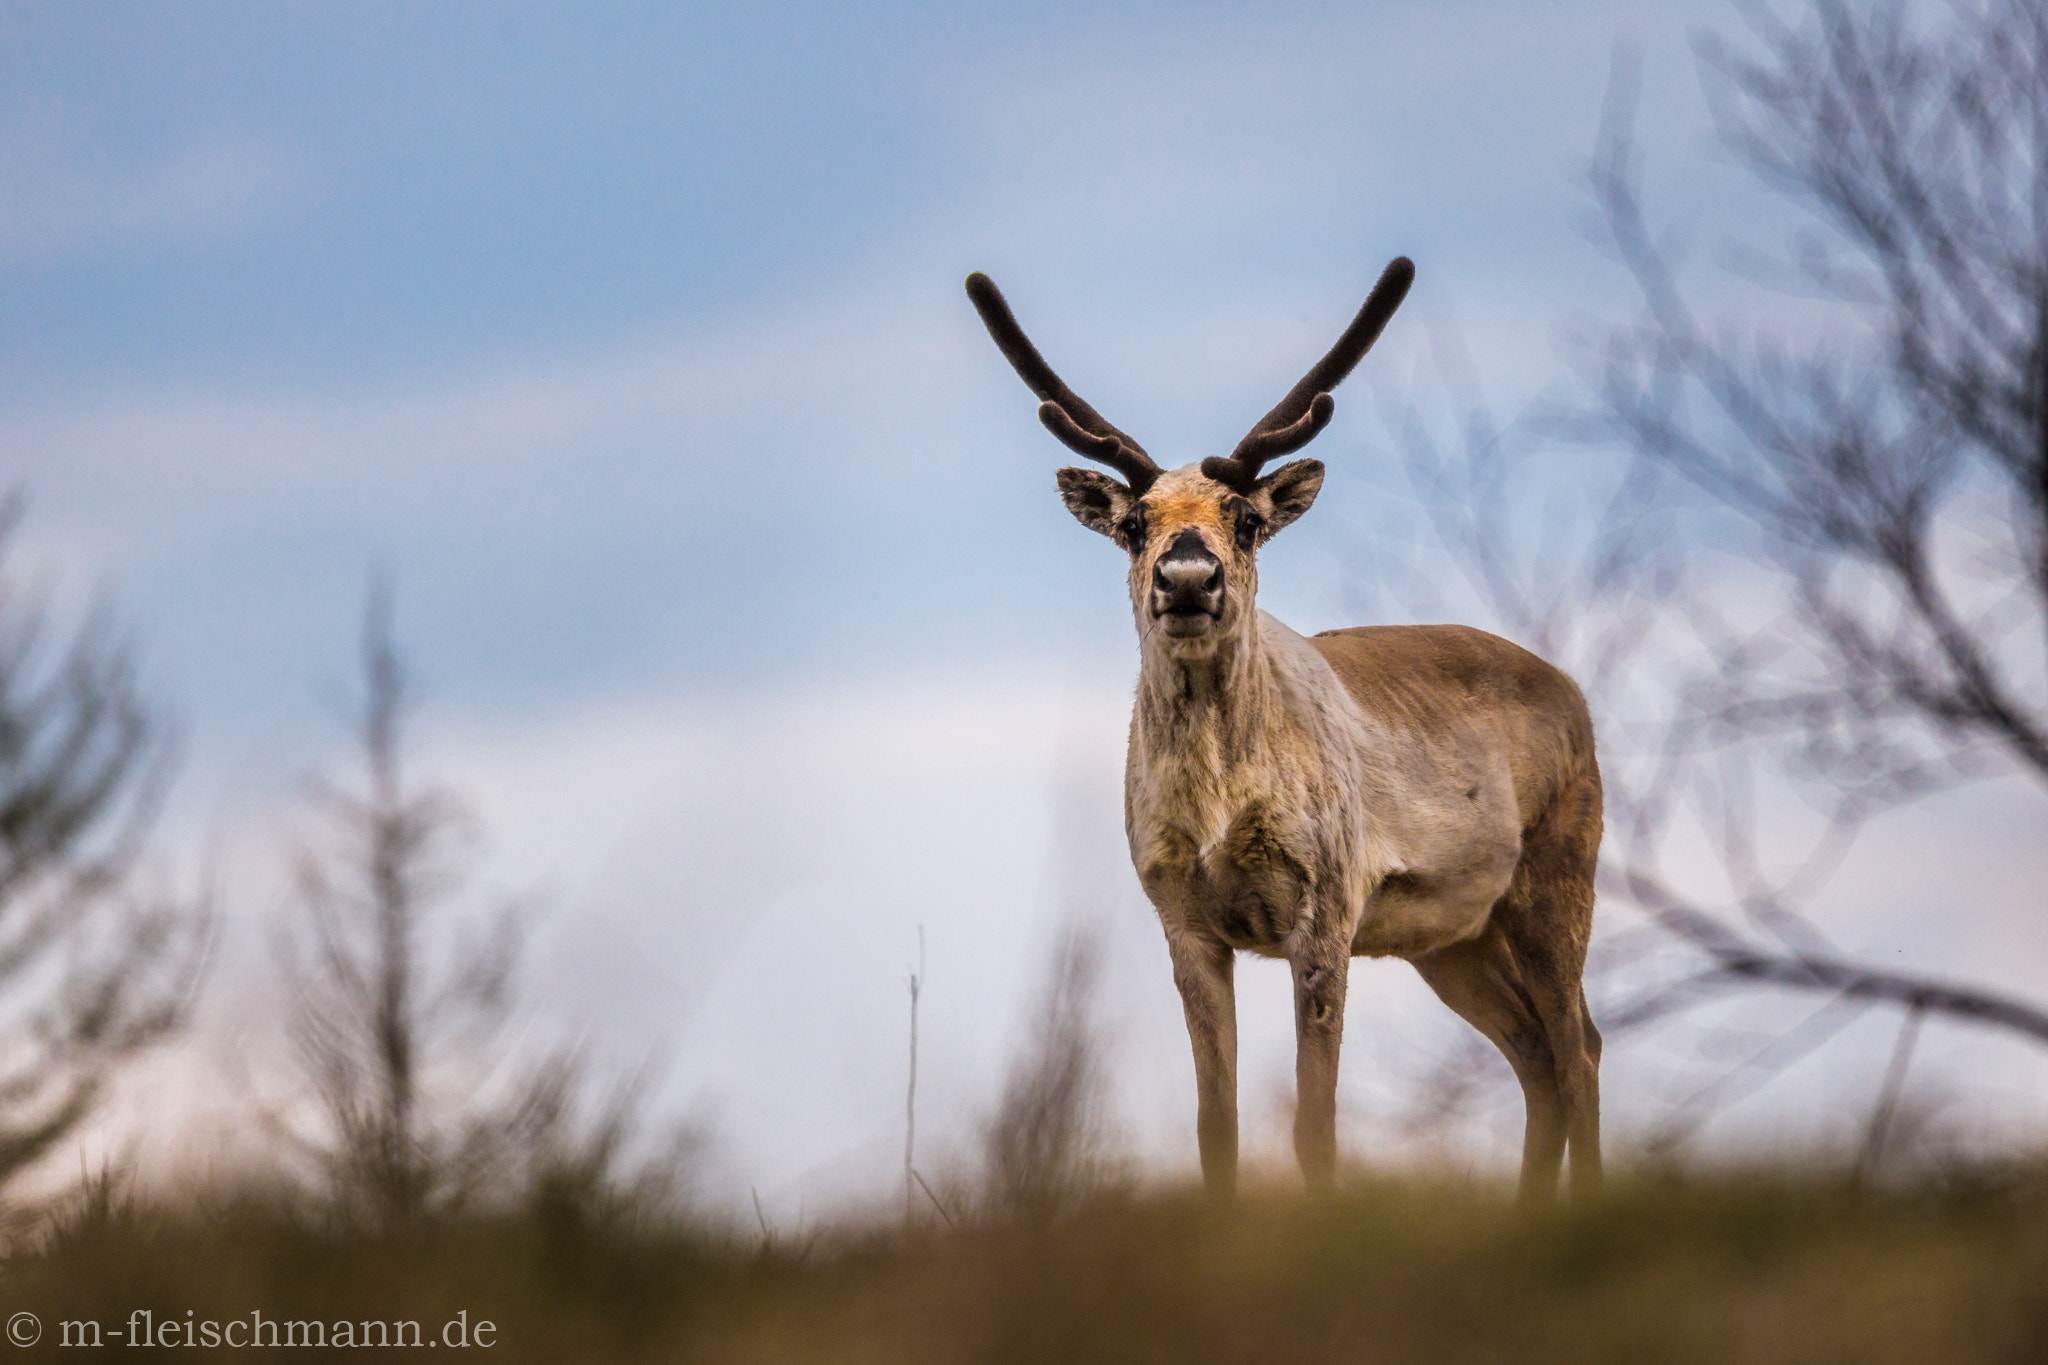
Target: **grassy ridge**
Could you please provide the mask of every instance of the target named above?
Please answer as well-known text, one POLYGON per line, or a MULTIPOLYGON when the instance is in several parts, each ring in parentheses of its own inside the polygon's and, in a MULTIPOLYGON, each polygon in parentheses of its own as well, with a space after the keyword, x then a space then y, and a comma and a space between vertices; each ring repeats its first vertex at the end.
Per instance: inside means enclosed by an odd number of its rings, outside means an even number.
POLYGON ((1217 1217, 1190 1193, 1104 1198, 1055 1221, 904 1232, 843 1230, 800 1249, 762 1248, 725 1235, 563 1206, 512 1218, 453 1221, 397 1235, 344 1235, 276 1208, 245 1202, 210 1214, 132 1213, 80 1220, 6 1264, 0 1309, 34 1311, 53 1335, 62 1318, 120 1325, 139 1307, 166 1319, 350 1319, 419 1320, 430 1338, 461 1310, 498 1328, 490 1358, 515 1360, 924 1361, 1820 1362, 2048 1362, 2048 1184, 2036 1177, 1857 1195, 1833 1179, 1747 1174, 1625 1184, 1596 1207, 1520 1218, 1491 1189, 1410 1182, 1359 1183, 1322 1206, 1280 1193, 1251 1193, 1233 1216, 1217 1217))

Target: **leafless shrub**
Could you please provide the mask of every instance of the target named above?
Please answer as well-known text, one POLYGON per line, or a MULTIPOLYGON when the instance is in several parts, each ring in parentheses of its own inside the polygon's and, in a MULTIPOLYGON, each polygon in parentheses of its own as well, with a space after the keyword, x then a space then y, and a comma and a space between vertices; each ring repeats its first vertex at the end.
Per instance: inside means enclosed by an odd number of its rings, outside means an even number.
POLYGON ((986 1198, 996 1212, 1031 1218, 1051 1217, 1109 1184, 1116 1174, 1104 1104, 1105 1058, 1092 1015, 1101 962, 1100 944, 1083 930, 1069 929, 1059 941, 1028 1046, 1007 1074, 999 1103, 982 1131, 986 1198))

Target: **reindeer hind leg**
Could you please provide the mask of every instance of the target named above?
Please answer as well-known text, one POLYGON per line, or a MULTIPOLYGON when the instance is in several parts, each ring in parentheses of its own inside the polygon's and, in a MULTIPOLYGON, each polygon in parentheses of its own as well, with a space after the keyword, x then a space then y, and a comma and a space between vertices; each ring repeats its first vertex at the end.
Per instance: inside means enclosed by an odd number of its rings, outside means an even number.
POLYGON ((1511 1065, 1524 1092, 1526 1121, 1519 1195, 1525 1204, 1541 1204, 1554 1196, 1567 1144, 1568 1114, 1558 1083, 1547 1030, 1522 982, 1512 949, 1495 916, 1478 937, 1414 959, 1412 963, 1442 1001, 1492 1042, 1511 1065))
POLYGON ((1525 839, 1523 853, 1509 890, 1493 916, 1510 944, 1522 984, 1543 1027, 1556 1070, 1556 1084, 1565 1109, 1574 1196, 1597 1193, 1602 1180, 1599 1122, 1599 1065, 1602 1041, 1588 1009, 1582 983, 1593 910, 1595 868, 1601 827, 1599 778, 1595 771, 1568 785, 1525 839))

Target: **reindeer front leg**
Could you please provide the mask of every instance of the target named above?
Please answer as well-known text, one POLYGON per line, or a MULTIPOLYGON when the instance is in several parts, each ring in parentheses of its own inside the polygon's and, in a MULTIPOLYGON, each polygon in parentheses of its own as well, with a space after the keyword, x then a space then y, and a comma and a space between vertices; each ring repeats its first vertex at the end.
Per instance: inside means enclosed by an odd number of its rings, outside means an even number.
POLYGON ((1192 1047, 1198 1098, 1198 1139, 1205 1184, 1212 1198, 1227 1202, 1234 1194, 1238 1147, 1236 1063, 1237 1053, 1233 957, 1230 948, 1187 933, 1169 935, 1175 982, 1181 995, 1192 1047))
POLYGON ((1293 976, 1297 1041, 1297 1108, 1294 1124, 1295 1151, 1306 1183, 1312 1191, 1328 1191, 1333 1185, 1337 1149, 1335 1098, 1349 962, 1349 942, 1330 943, 1328 934, 1316 932, 1289 955, 1293 976))

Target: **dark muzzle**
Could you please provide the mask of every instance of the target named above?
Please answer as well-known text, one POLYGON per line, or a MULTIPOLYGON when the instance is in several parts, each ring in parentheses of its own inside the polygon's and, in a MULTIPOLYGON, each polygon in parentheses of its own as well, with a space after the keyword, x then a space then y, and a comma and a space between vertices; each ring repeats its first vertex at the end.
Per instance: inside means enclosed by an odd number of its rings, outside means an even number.
POLYGON ((1151 611, 1174 634, 1201 634, 1221 614, 1224 596, 1224 565, 1207 547, 1195 529, 1185 528, 1155 564, 1152 575, 1151 611))

